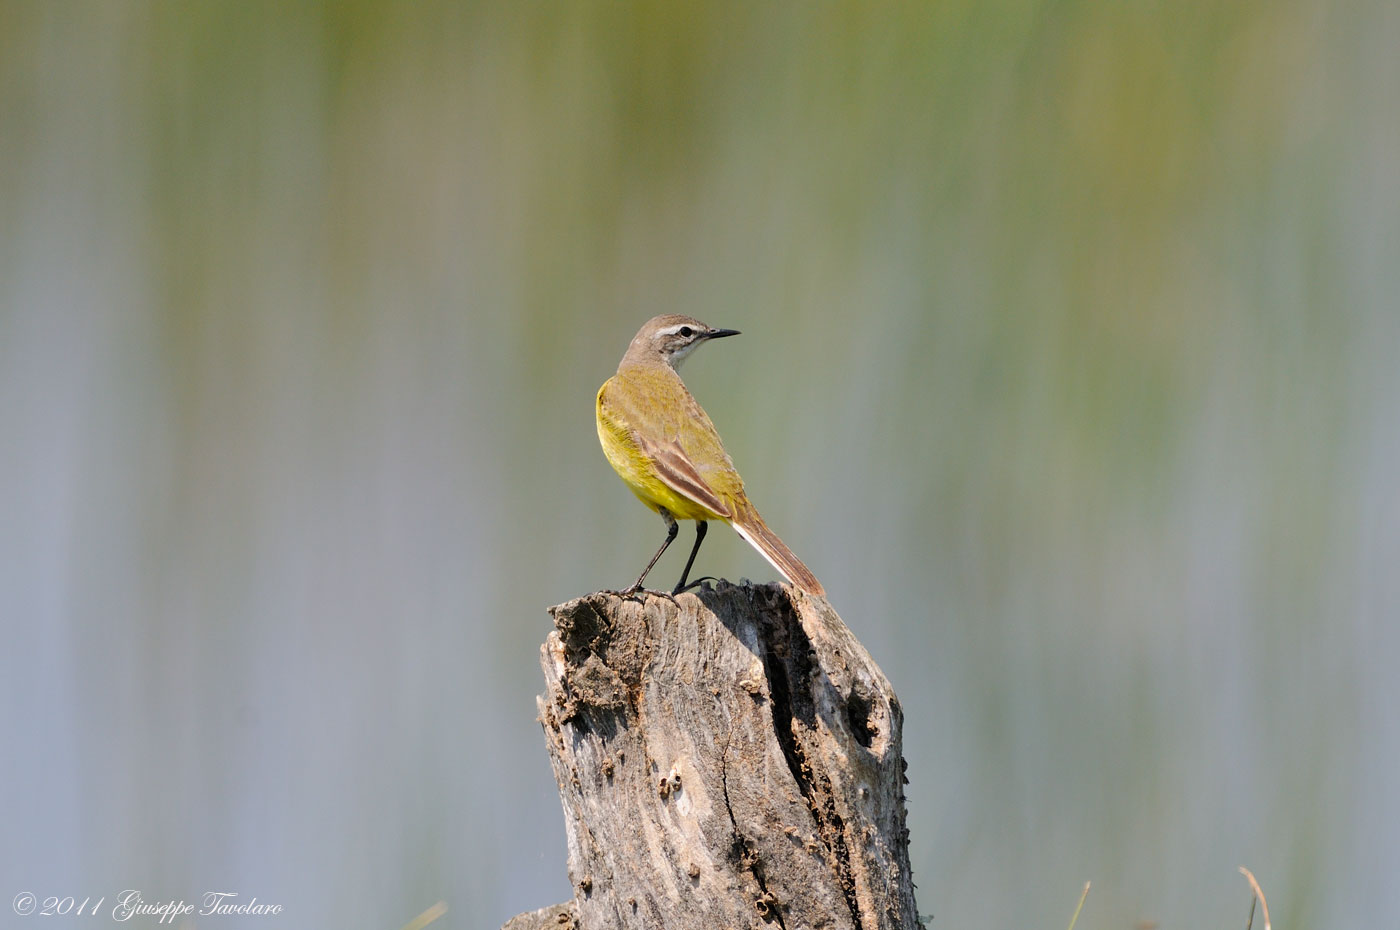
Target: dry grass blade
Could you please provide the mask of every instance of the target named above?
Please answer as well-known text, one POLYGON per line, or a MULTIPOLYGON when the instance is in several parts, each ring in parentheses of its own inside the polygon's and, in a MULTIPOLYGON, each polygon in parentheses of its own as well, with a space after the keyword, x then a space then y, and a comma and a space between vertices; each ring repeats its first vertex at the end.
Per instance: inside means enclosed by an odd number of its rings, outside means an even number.
POLYGON ((1074 930, 1074 928, 1090 889, 1091 882, 1086 881, 1082 893, 1072 917, 1067 930, 1074 930))
POLYGON ((1264 923, 1264 930, 1271 930, 1271 923, 1267 901, 1262 891, 1253 874, 1246 868, 1242 866, 1238 869, 1247 879, 1253 891, 1254 895, 1258 900, 1263 911, 1264 923))
POLYGON ((449 909, 444 901, 439 901, 424 911, 404 926, 401 930, 420 930, 441 917, 449 909))

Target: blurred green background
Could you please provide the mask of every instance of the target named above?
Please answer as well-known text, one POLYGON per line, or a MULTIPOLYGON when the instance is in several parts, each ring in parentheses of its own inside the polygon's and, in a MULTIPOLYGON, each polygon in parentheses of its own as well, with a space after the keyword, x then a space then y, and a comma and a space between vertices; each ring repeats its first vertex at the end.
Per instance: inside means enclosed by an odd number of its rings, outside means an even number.
MULTIPOLYGON (((484 927, 568 897, 562 819, 534 709, 547 605, 633 579, 664 530, 608 469, 594 435, 592 397, 646 317, 680 311, 745 334, 699 352, 685 368, 769 522, 825 582, 833 603, 886 670, 905 704, 913 867, 932 927, 1065 926, 1084 880, 1094 879, 1081 928, 1243 926, 1250 901, 1238 864, 1258 874, 1280 927, 1371 926, 1400 907, 1400 240, 1400 6, 1383 0, 1132 3, 954 0, 925 4, 40 3, 0 2, 0 718, 5 746, 0 894, 192 898, 214 889, 285 906, 258 926, 397 928, 440 898, 452 908, 440 926, 484 927)), ((772 570, 722 527, 701 553, 701 573, 767 580, 772 570)), ((673 580, 687 545, 657 568, 673 580)))

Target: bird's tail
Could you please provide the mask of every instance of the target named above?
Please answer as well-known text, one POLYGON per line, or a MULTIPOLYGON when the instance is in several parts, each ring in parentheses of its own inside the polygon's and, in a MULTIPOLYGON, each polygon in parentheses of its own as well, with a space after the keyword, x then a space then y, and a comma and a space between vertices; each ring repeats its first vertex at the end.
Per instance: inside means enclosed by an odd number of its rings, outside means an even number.
POLYGON ((763 556, 787 581, 810 595, 824 597, 824 588, 815 576, 766 524, 753 506, 745 502, 738 510, 731 524, 738 533, 763 556))

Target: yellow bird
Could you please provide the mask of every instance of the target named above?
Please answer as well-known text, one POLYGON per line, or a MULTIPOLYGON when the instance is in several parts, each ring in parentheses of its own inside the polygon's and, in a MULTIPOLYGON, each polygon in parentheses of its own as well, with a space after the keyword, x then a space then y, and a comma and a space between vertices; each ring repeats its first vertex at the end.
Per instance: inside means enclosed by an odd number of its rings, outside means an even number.
POLYGON ((824 589, 815 576, 768 527, 746 495, 743 484, 711 420, 687 390, 676 370, 693 349, 709 340, 738 334, 736 330, 716 329, 684 315, 660 315, 645 323, 632 341, 614 376, 603 384, 596 397, 597 428, 602 448, 610 464, 638 498, 662 517, 667 527, 666 539, 627 594, 640 590, 648 573, 679 533, 677 520, 697 520, 696 540, 673 595, 688 589, 687 578, 711 520, 727 522, 789 582, 811 595, 824 596, 824 589))

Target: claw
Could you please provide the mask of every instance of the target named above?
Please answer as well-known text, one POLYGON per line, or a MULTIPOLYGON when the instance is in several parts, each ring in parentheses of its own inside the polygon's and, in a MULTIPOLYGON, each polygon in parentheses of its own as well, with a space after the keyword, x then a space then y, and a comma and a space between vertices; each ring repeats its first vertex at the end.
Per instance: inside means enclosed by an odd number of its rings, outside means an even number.
POLYGON ((687 592, 702 585, 704 583, 708 581, 716 582, 721 580, 713 576, 704 576, 693 580, 683 586, 679 586, 670 593, 676 595, 687 592))

